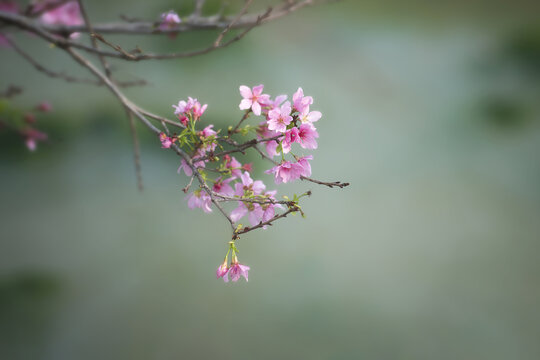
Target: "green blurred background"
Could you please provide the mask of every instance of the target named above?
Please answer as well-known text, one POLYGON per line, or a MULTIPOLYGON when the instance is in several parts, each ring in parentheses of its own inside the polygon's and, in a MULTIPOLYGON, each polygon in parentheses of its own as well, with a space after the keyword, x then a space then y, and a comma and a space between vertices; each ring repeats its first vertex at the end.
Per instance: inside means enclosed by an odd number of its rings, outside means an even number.
MULTIPOLYGON (((25 89, 12 103, 28 108, 45 99, 56 108, 37 123, 51 138, 30 154, 22 142, 0 133, 0 358, 5 359, 540 359, 540 34, 538 2, 476 1, 439 2, 345 1, 306 9, 257 29, 231 47, 194 59, 128 64, 114 62, 119 78, 146 78, 152 85, 125 90, 128 95, 150 110, 172 117, 172 104, 191 95, 210 105, 203 121, 223 127, 240 118, 238 86, 263 83, 269 94, 293 93, 299 85, 316 100, 313 108, 321 111, 319 148, 314 152, 313 175, 317 179, 349 181, 351 186, 342 190, 322 188, 309 183, 280 186, 282 195, 312 189, 314 195, 303 203, 308 218, 289 217, 268 230, 250 233, 239 240, 240 261, 251 266, 249 283, 224 284, 214 273, 225 253, 230 229, 222 216, 189 210, 181 190, 188 180, 176 174, 179 158, 161 149, 155 137, 139 126, 145 192, 137 192, 128 125, 123 110, 107 90, 45 78, 10 50, 0 49, 0 88, 16 83, 25 89)), ((120 13, 151 19, 170 8, 188 14, 191 1, 88 2, 91 17, 113 22, 120 13)), ((159 51, 200 48, 213 41, 216 32, 200 32, 175 38, 110 36, 116 43, 159 51)), ((81 75, 87 74, 63 54, 32 37, 19 34, 19 44, 51 68, 81 75)), ((275 189, 265 165, 254 157, 256 173, 275 189)))

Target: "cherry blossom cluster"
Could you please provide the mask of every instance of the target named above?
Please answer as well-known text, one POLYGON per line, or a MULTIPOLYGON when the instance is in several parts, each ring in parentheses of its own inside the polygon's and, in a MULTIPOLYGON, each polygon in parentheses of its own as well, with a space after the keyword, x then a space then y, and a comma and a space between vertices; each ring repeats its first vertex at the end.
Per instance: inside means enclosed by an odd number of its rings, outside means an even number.
POLYGON ((19 135, 23 139, 24 143, 29 150, 33 152, 37 149, 37 143, 47 140, 48 138, 47 134, 39 130, 35 126, 39 113, 45 113, 52 110, 52 106, 47 102, 42 102, 35 106, 33 110, 29 111, 22 111, 19 109, 14 107, 6 101, 0 101, 0 130, 6 129, 19 135))
MULTIPOLYGON (((243 164, 231 154, 244 152, 242 146, 231 138, 238 134, 246 136, 251 133, 255 136, 245 148, 255 147, 273 166, 265 172, 274 175, 275 184, 287 183, 311 175, 310 161, 313 155, 300 155, 293 153, 295 142, 301 149, 312 150, 317 148, 318 133, 313 123, 321 119, 321 113, 310 109, 314 99, 310 96, 305 96, 301 87, 293 94, 291 103, 284 94, 274 97, 263 93, 264 85, 259 85, 252 88, 243 85, 239 88, 242 99, 238 107, 246 113, 234 128, 230 127, 227 134, 223 135, 210 124, 198 131, 198 125, 207 107, 194 98, 179 101, 177 105, 173 105, 174 113, 182 130, 178 133, 170 134, 163 132, 158 135, 162 148, 178 147, 188 155, 181 159, 178 171, 192 178, 198 177, 201 185, 187 195, 188 208, 200 208, 208 214, 221 202, 233 201, 237 203, 236 208, 226 214, 231 224, 238 224, 229 251, 233 252, 230 265, 227 265, 228 253, 223 264, 218 268, 217 277, 228 281, 227 273, 234 282, 243 276, 247 279, 247 267, 238 263, 234 243, 235 237, 242 226, 239 221, 246 216, 252 227, 264 228, 279 216, 276 211, 287 209, 291 212, 301 211, 298 202, 301 196, 294 196, 293 200, 280 201, 276 199, 277 190, 269 190, 262 180, 253 179, 252 164, 243 164), (251 115, 263 117, 263 121, 258 121, 255 126, 251 125, 240 126, 251 115), (265 146, 265 153, 257 148, 258 144, 265 146), (274 161, 277 156, 281 161, 274 161)), ((189 189, 191 182, 184 190, 189 189)))
MULTIPOLYGON (((81 15, 79 4, 77 0, 64 1, 58 0, 34 0, 30 2, 28 13, 32 16, 39 15, 39 19, 42 23, 50 25, 58 25, 75 26, 84 24, 84 20, 81 15)), ((16 1, 8 0, 0 0, 0 11, 16 14, 20 14, 21 10, 18 3, 16 1)), ((5 39, 5 35, 0 33, 0 46, 9 47, 9 42, 5 39)), ((81 35, 75 32, 70 34, 70 39, 77 39, 81 35)))

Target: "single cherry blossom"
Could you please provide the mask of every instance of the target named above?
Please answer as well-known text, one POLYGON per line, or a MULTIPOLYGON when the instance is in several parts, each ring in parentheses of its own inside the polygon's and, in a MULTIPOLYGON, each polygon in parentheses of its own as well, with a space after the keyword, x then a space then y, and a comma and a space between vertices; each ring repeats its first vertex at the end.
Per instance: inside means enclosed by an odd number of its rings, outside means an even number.
POLYGON ((310 96, 304 96, 303 90, 300 86, 297 91, 293 94, 293 105, 296 111, 300 112, 298 113, 302 113, 307 110, 305 109, 309 110, 309 104, 310 106, 313 102, 313 98, 310 96))
POLYGON ((229 270, 227 263, 227 258, 226 258, 223 263, 219 266, 216 272, 216 275, 218 279, 221 278, 226 275, 229 270))
MULTIPOLYGON (((61 5, 53 7, 52 9, 43 13, 40 18, 43 23, 51 25, 64 25, 69 26, 84 25, 84 20, 81 14, 79 4, 76 0, 68 1, 61 5)), ((40 6, 33 7, 36 12, 45 7, 58 1, 48 1, 39 2, 40 6)), ((77 39, 80 35, 80 33, 72 33, 69 38, 77 39)))
POLYGON ((174 141, 172 138, 168 137, 165 133, 161 132, 159 135, 159 140, 160 140, 162 144, 162 148, 170 148, 172 145, 174 141))
POLYGON ((199 208, 203 209, 204 212, 208 213, 212 212, 211 205, 211 199, 209 195, 204 190, 198 189, 191 193, 188 197, 188 206, 190 209, 199 208))
POLYGON ((266 171, 266 173, 274 173, 274 179, 276 184, 286 183, 297 179, 301 176, 303 171, 303 167, 299 166, 295 162, 294 164, 289 161, 281 161, 283 162, 276 166, 271 169, 266 171))
MULTIPOLYGON (((170 11, 165 13, 161 14, 161 22, 159 26, 159 30, 164 31, 173 30, 178 28, 178 26, 181 22, 181 20, 177 13, 171 10, 170 11)), ((174 38, 177 34, 176 32, 169 32, 168 35, 170 38, 174 38)))
POLYGON ((251 89, 245 85, 239 86, 240 93, 243 99, 239 105, 240 110, 246 110, 251 108, 254 114, 258 116, 261 115, 262 106, 264 106, 268 103, 270 99, 269 95, 262 93, 264 86, 262 85, 255 86, 251 89))
POLYGON ((299 142, 299 129, 295 127, 293 127, 285 132, 285 136, 282 142, 282 145, 283 153, 289 153, 291 146, 293 142, 299 142))
POLYGON ((234 179, 230 178, 224 179, 220 176, 215 182, 212 188, 212 190, 216 193, 227 196, 232 196, 234 195, 234 191, 232 188, 229 184, 234 179))
POLYGON ((294 164, 297 168, 301 176, 303 176, 307 177, 311 176, 311 166, 308 161, 313 159, 313 156, 310 155, 299 158, 297 161, 298 162, 294 164))
POLYGON ((229 281, 228 277, 230 274, 231 280, 231 281, 235 282, 239 280, 242 275, 248 282, 248 272, 250 269, 250 267, 242 264, 238 263, 236 259, 235 259, 231 265, 228 271, 224 274, 223 278, 225 282, 229 281))
POLYGON ((293 119, 291 115, 291 109, 290 102, 286 101, 279 109, 275 109, 268 112, 268 120, 267 122, 269 130, 280 132, 282 133, 286 131, 287 125, 289 125, 293 119))
POLYGON ((300 125, 297 135, 297 139, 296 141, 300 143, 301 147, 307 149, 316 149, 318 145, 315 139, 319 137, 318 133, 313 125, 309 123, 305 123, 300 125))

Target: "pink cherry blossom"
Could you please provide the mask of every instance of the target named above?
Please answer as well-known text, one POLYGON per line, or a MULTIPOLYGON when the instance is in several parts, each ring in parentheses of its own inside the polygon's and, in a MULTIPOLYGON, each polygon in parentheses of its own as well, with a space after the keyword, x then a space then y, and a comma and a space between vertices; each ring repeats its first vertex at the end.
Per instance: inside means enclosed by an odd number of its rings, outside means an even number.
POLYGON ((310 96, 304 96, 303 90, 300 86, 297 91, 293 94, 293 103, 295 110, 299 112, 299 113, 303 113, 307 109, 309 112, 309 107, 313 102, 313 98, 310 96))
POLYGON ((296 163, 294 164, 289 161, 283 161, 282 163, 276 166, 271 169, 266 171, 266 173, 274 173, 274 179, 276 184, 286 183, 300 178, 302 171, 303 171, 303 167, 297 165, 296 163))
POLYGON ((304 123, 306 124, 301 124, 297 136, 298 136, 297 140, 300 144, 302 148, 309 149, 316 149, 318 145, 315 139, 319 137, 319 135, 314 126, 310 123, 304 123))
POLYGON ((218 268, 216 272, 216 276, 218 279, 221 278, 226 275, 229 270, 227 263, 227 259, 225 259, 225 260, 218 268))
POLYGON ((195 121, 199 119, 205 111, 207 107, 207 104, 201 106, 200 102, 196 99, 189 97, 187 102, 183 100, 179 101, 178 105, 171 105, 175 109, 174 113, 179 119, 184 126, 186 126, 189 120, 189 116, 192 116, 195 121))
POLYGON ((298 159, 296 164, 294 164, 297 168, 300 173, 301 177, 302 176, 308 177, 311 176, 311 167, 308 161, 313 159, 313 156, 309 155, 310 156, 305 156, 298 159))
POLYGON ((212 188, 213 191, 219 194, 227 196, 232 196, 234 195, 234 191, 230 185, 228 184, 234 179, 230 178, 224 179, 220 176, 215 182, 212 188))
POLYGON ((174 141, 174 140, 167 136, 165 133, 161 132, 159 135, 159 140, 160 140, 162 144, 162 148, 170 148, 172 145, 174 141))
MULTIPOLYGON (((176 29, 181 22, 181 20, 177 13, 171 10, 169 12, 161 14, 161 22, 159 26, 159 30, 164 31, 166 31, 176 29)), ((170 32, 168 37, 174 38, 177 34, 174 32, 170 32)))
MULTIPOLYGON (((231 219, 236 222, 248 213, 249 222, 253 225, 257 225, 262 219, 264 212, 260 204, 248 202, 239 201, 236 209, 231 212, 231 219)), ((260 195, 265 190, 265 186, 263 182, 259 180, 253 181, 248 172, 244 172, 241 176, 241 182, 235 184, 235 195, 239 197, 249 197, 255 195, 260 195)))
POLYGON ((204 212, 208 213, 212 212, 211 205, 211 199, 209 195, 203 190, 199 189, 196 190, 188 196, 188 206, 190 209, 199 208, 203 209, 204 212))
POLYGON ((255 86, 251 90, 248 86, 243 85, 239 87, 240 93, 243 99, 239 105, 240 110, 246 110, 251 108, 254 114, 258 116, 261 115, 262 106, 266 105, 270 101, 269 95, 262 93, 264 87, 261 83, 261 85, 255 86))
POLYGON ((286 131, 287 125, 289 125, 293 118, 290 116, 291 110, 290 102, 286 101, 280 108, 269 111, 267 125, 268 123, 268 129, 273 131, 277 131, 282 133, 286 131))
MULTIPOLYGON (((81 15, 79 5, 77 1, 73 0, 74 1, 69 1, 61 5, 57 6, 50 10, 43 13, 40 18, 43 23, 53 25, 66 25, 68 26, 83 25, 84 21, 81 15)), ((59 1, 50 0, 48 1, 43 1, 41 6, 47 6, 58 2, 59 1)), ((69 36, 72 38, 77 38, 79 35, 79 33, 74 33, 69 36)), ((39 11, 42 7, 35 6, 34 11, 39 11)))
MULTIPOLYGON (((262 217, 262 221, 265 222, 271 219, 275 216, 275 208, 282 209, 283 207, 281 204, 265 203, 261 205, 264 212, 262 217)), ((269 191, 265 193, 268 199, 275 200, 275 195, 277 192, 277 190, 272 190, 274 191, 269 191)), ((265 228, 267 227, 262 227, 265 228)))
MULTIPOLYGON (((181 159, 181 164, 177 171, 178 174, 182 169, 187 176, 191 176, 194 174, 193 173, 192 169, 184 159, 181 159)), ((206 166, 205 161, 197 161, 199 162, 195 162, 194 165, 197 168, 203 168, 206 166)))
POLYGON ((283 153, 289 153, 293 142, 299 142, 299 129, 295 127, 293 127, 285 132, 285 137, 282 142, 282 145, 283 153))
POLYGON ((231 170, 231 178, 233 179, 240 178, 242 174, 241 169, 242 169, 242 165, 239 161, 238 162, 234 156, 232 157, 228 155, 224 155, 225 164, 225 168, 231 170))
MULTIPOLYGON (((213 125, 211 124, 206 127, 201 131, 199 133, 200 138, 201 136, 201 140, 214 136, 214 140, 217 135, 217 132, 213 130, 213 125)), ((213 140, 212 142, 208 142, 204 148, 202 150, 206 151, 204 152, 210 151, 214 151, 217 145, 213 140)))
POLYGON ((230 274, 231 280, 231 281, 235 282, 239 280, 242 276, 248 281, 248 272, 251 268, 249 266, 243 265, 237 262, 236 262, 232 264, 228 271, 224 274, 223 278, 225 282, 229 281, 228 277, 230 274))

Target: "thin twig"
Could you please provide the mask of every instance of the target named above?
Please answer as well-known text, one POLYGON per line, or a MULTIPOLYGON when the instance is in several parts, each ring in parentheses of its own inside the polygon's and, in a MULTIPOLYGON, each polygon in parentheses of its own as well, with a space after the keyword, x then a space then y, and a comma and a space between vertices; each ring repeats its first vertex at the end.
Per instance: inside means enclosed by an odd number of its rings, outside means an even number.
MULTIPOLYGON (((93 48, 97 51, 99 51, 99 46, 97 41, 94 36, 95 32, 91 23, 88 15, 86 11, 86 8, 82 0, 77 0, 79 5, 80 11, 91 36, 91 41, 93 48)), ((109 66, 103 55, 99 54, 98 57, 103 67, 105 74, 109 78, 111 78, 111 71, 109 66)))
POLYGON ((133 142, 134 160, 136 175, 137 181, 137 185, 140 192, 142 192, 144 187, 143 186, 143 182, 141 169, 140 156, 140 147, 138 139, 134 120, 133 115, 131 111, 126 111, 128 119, 133 142))

